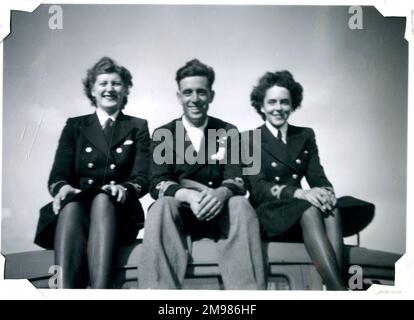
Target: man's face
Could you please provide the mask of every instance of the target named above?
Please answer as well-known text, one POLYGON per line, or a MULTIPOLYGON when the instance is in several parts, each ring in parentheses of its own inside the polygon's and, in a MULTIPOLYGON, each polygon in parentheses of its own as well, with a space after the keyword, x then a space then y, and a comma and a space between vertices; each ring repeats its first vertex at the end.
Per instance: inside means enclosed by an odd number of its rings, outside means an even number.
POLYGON ((193 125, 198 127, 202 125, 205 121, 207 117, 207 113, 209 105, 213 100, 214 96, 214 91, 211 90, 209 84, 207 77, 203 76, 190 76, 182 79, 179 83, 179 90, 177 93, 177 97, 183 108, 183 112, 186 117, 193 125))

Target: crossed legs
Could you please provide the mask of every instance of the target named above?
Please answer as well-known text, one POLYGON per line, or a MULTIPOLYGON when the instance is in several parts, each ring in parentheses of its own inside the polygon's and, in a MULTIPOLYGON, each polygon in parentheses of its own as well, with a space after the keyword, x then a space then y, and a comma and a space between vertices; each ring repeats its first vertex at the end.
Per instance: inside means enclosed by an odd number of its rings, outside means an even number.
POLYGON ((335 253, 336 259, 339 267, 341 271, 343 270, 344 250, 344 246, 342 228, 342 223, 340 215, 338 209, 335 209, 332 214, 328 216, 323 219, 326 229, 326 233, 335 253))
MULTIPOLYGON (((310 256, 326 285, 329 290, 347 290, 342 278, 341 268, 342 258, 342 238, 339 230, 331 230, 334 224, 328 225, 326 231, 321 213, 317 208, 312 206, 304 212, 300 220, 305 246, 310 256), (329 230, 330 236, 333 237, 332 243, 328 236, 328 231, 329 230), (336 253, 339 258, 339 263, 336 255, 336 253), (337 239, 339 235, 341 239, 337 239), (333 250, 336 248, 336 252, 333 250)), ((337 219, 331 223, 338 223, 337 219)))
POLYGON ((81 288, 84 284, 82 283, 83 271, 87 259, 87 264, 89 268, 90 284, 92 288, 108 288, 110 284, 113 258, 116 240, 117 221, 115 207, 106 194, 100 192, 92 201, 89 215, 84 206, 77 202, 68 203, 62 210, 59 215, 56 230, 54 246, 55 250, 55 263, 62 268, 62 288, 81 288))

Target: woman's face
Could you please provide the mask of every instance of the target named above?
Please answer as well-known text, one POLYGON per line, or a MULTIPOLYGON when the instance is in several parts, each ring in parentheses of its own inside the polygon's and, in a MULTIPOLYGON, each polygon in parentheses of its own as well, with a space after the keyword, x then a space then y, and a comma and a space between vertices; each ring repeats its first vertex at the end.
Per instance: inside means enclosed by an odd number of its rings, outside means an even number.
POLYGON ((99 74, 96 79, 91 91, 92 96, 94 96, 96 100, 96 106, 103 111, 109 114, 113 113, 120 109, 121 109, 124 99, 127 94, 127 90, 119 74, 117 73, 107 73, 103 74, 99 74))
POLYGON ((283 126, 287 121, 289 117, 292 110, 292 106, 291 97, 289 90, 283 87, 275 85, 273 87, 269 88, 266 92, 265 96, 261 110, 265 115, 266 118, 274 127, 279 128, 283 126))

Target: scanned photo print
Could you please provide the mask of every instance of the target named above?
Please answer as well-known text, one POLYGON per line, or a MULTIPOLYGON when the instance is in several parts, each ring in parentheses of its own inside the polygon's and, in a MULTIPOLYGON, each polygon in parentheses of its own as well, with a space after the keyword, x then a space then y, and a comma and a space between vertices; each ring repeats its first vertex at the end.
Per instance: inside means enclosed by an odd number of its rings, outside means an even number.
POLYGON ((4 279, 27 279, 37 289, 135 289, 136 293, 154 289, 289 291, 367 291, 372 285, 395 286, 396 277, 395 263, 407 252, 407 176, 409 43, 405 37, 407 22, 404 17, 385 17, 373 6, 307 5, 85 4, 43 3, 32 12, 11 10, 10 34, 3 39, 3 61, 1 254, 5 257, 4 279))

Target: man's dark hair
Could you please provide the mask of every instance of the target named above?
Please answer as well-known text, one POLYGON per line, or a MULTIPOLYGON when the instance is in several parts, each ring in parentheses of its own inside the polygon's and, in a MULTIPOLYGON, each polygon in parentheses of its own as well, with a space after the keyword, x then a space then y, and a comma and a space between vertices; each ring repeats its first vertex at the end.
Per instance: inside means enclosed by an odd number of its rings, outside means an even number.
POLYGON ((175 80, 176 80, 178 87, 180 82, 183 78, 197 76, 205 76, 208 80, 210 89, 211 89, 215 79, 215 73, 212 67, 208 66, 209 65, 204 64, 197 59, 192 59, 194 60, 189 61, 182 67, 177 71, 175 80))

